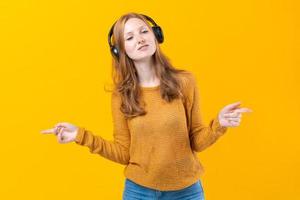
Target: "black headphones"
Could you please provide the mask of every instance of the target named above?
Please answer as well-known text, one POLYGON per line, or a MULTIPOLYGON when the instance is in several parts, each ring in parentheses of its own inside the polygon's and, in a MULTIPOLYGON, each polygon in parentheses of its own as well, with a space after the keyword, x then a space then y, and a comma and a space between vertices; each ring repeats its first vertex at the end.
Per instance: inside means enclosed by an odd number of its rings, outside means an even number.
MULTIPOLYGON (((156 24, 154 20, 150 17, 146 15, 142 14, 141 15, 143 16, 149 21, 153 24, 152 29, 158 42, 159 43, 163 43, 164 39, 163 33, 161 27, 156 24)), ((113 31, 116 21, 111 28, 108 35, 108 41, 110 48, 110 50, 113 56, 118 60, 119 58, 119 49, 114 45, 112 45, 111 40, 111 38, 113 34, 113 31)))

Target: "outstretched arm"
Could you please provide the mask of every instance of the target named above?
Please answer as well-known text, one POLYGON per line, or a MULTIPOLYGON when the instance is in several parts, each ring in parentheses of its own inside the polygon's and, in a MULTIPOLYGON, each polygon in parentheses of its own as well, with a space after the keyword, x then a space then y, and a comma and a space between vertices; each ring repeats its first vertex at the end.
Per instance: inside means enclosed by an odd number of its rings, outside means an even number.
POLYGON ((192 150, 199 152, 204 150, 211 145, 216 142, 218 138, 224 134, 227 130, 227 127, 221 126, 220 121, 219 123, 219 118, 217 117, 211 120, 208 126, 206 126, 203 122, 201 114, 200 105, 200 100, 199 89, 197 81, 193 74, 191 76, 190 83, 191 91, 189 96, 190 106, 189 113, 190 111, 190 132, 189 134, 191 146, 192 150))
POLYGON ((76 137, 75 142, 80 145, 86 146, 89 148, 91 153, 99 154, 104 157, 115 162, 126 165, 129 163, 130 132, 129 131, 126 119, 125 119, 123 114, 120 110, 121 101, 119 95, 114 92, 113 91, 111 100, 111 104, 113 123, 113 137, 114 137, 113 141, 108 141, 99 136, 94 135, 91 131, 88 130, 83 127, 79 127, 78 133, 76 137))
POLYGON ((195 77, 192 74, 191 79, 191 87, 193 87, 192 92, 190 92, 190 100, 191 104, 190 113, 191 111, 190 118, 191 122, 190 140, 192 149, 198 152, 202 151, 217 141, 219 137, 223 135, 227 131, 228 127, 236 127, 240 125, 241 119, 241 113, 252 112, 252 110, 248 108, 239 108, 241 103, 239 102, 234 103, 227 105, 223 108, 220 111, 216 117, 210 121, 209 125, 207 126, 204 125, 201 117, 200 104, 200 98, 198 85, 195 77))

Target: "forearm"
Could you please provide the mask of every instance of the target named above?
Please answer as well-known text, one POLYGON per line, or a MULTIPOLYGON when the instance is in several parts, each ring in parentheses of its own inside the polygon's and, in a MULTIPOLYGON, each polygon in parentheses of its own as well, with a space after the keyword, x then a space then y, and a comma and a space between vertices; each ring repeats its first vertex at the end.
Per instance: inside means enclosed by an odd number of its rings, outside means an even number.
POLYGON ((82 127, 79 127, 78 133, 76 137, 75 142, 80 145, 85 146, 89 148, 91 153, 98 154, 112 161, 125 165, 127 165, 129 161, 129 149, 128 149, 123 145, 122 145, 117 141, 108 141, 99 136, 93 135, 94 134, 90 131, 82 127))
POLYGON ((193 131, 190 135, 191 149, 197 152, 199 152, 205 150, 206 148, 210 146, 217 141, 219 137, 223 135, 227 130, 227 128, 220 125, 218 118, 214 118, 209 124, 209 126, 199 126, 192 129, 193 131))

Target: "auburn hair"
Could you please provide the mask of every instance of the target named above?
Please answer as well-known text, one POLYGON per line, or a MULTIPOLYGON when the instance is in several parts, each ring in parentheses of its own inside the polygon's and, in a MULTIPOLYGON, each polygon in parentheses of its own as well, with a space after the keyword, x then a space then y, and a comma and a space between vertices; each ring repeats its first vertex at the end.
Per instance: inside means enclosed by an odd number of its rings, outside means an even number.
MULTIPOLYGON (((112 78, 114 87, 113 92, 117 92, 121 99, 120 109, 126 119, 147 114, 143 106, 145 102, 141 102, 141 89, 139 83, 138 75, 133 60, 129 57, 127 55, 125 51, 124 30, 125 23, 131 18, 137 18, 142 20, 148 27, 151 33, 154 34, 154 33, 148 21, 144 16, 134 12, 130 12, 121 16, 116 22, 114 26, 112 38, 112 43, 119 48, 119 60, 113 57, 112 62, 112 78)), ((152 56, 155 74, 160 80, 160 95, 165 101, 170 102, 177 98, 183 98, 181 81, 178 75, 180 73, 188 73, 187 71, 173 67, 169 60, 161 50, 157 40, 155 37, 156 52, 152 56)))

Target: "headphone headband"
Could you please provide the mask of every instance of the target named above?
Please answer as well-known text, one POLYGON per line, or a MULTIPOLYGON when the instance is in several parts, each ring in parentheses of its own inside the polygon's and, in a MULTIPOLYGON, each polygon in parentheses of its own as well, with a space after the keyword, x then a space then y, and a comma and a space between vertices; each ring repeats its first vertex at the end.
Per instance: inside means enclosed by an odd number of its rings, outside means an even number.
MULTIPOLYGON (((161 28, 156 23, 152 18, 146 15, 142 14, 139 15, 141 15, 147 19, 147 20, 153 24, 152 29, 156 38, 158 41, 158 43, 163 43, 164 39, 163 33, 161 28)), ((111 52, 113 56, 117 59, 119 59, 119 50, 116 46, 111 43, 111 38, 113 34, 113 30, 116 23, 117 22, 115 22, 110 29, 108 36, 108 42, 110 49, 111 52)))

